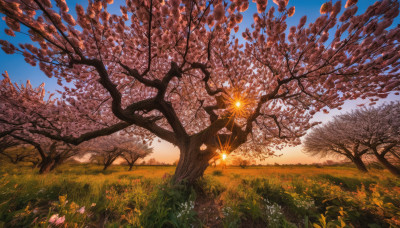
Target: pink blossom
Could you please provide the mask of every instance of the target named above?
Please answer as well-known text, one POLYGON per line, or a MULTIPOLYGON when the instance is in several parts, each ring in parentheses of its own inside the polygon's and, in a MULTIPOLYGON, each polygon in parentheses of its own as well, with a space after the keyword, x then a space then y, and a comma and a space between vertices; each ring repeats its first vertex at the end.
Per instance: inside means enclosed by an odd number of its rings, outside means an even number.
POLYGON ((60 225, 64 223, 65 221, 65 215, 61 217, 60 217, 56 220, 54 224, 56 225, 60 225))
POLYGON ((57 214, 55 214, 51 216, 48 222, 53 224, 59 219, 59 215, 57 214))
POLYGON ((216 6, 214 10, 214 19, 218 21, 222 20, 225 14, 225 10, 222 4, 220 4, 216 6))
POLYGON ((84 206, 80 208, 77 212, 81 214, 84 214, 85 212, 85 206, 84 206))

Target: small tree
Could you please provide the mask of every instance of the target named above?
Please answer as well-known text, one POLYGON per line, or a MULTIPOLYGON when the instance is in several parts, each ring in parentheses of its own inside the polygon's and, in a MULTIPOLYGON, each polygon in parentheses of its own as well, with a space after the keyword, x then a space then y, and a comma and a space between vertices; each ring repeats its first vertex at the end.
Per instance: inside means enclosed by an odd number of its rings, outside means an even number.
POLYGON ((156 165, 160 165, 160 161, 159 163, 155 158, 153 158, 149 159, 146 163, 148 165, 152 165, 152 166, 156 165))
POLYGON ((361 172, 368 172, 367 168, 362 160, 362 156, 368 152, 368 148, 361 146, 359 142, 350 140, 349 136, 347 131, 348 127, 347 123, 343 122, 339 118, 335 117, 333 121, 331 121, 324 125, 313 128, 311 132, 306 136, 303 142, 305 152, 313 156, 320 156, 321 158, 328 157, 340 157, 344 156, 351 160, 361 172))
POLYGON ((11 137, 9 137, 5 136, 5 137, 0 138, 0 155, 1 155, 9 159, 11 163, 17 164, 16 163, 21 160, 20 154, 13 156, 6 152, 7 149, 20 145, 21 143, 15 140, 11 137))
POLYGON ((103 170, 105 170, 119 157, 127 150, 128 146, 133 139, 128 137, 125 137, 117 133, 107 136, 97 138, 84 143, 82 145, 85 149, 85 151, 91 153, 90 161, 95 161, 99 164, 103 164, 103 170), (126 147, 124 145, 125 143, 126 147))
POLYGON ((133 141, 126 142, 119 145, 118 147, 122 152, 121 157, 126 160, 128 167, 129 165, 129 171, 131 171, 133 166, 138 159, 142 159, 154 152, 153 151, 153 148, 149 148, 147 144, 144 144, 137 140, 131 140, 133 141))
POLYGON ((95 161, 98 165, 99 164, 103 165, 103 171, 107 170, 108 167, 112 165, 112 164, 122 153, 122 151, 117 149, 118 148, 112 148, 114 149, 107 150, 101 149, 95 150, 91 150, 92 154, 90 159, 91 161, 95 161))
MULTIPOLYGON (((38 165, 40 174, 47 173, 51 171, 58 166, 68 159, 79 154, 82 151, 79 146, 72 145, 62 142, 54 140, 38 135, 32 135, 25 132, 14 132, 10 134, 13 138, 31 145, 35 148, 39 155, 41 159, 38 165)), ((33 159, 31 163, 36 164, 36 159, 33 159)))
POLYGON ((400 177, 400 169, 388 161, 388 158, 397 155, 400 147, 400 102, 393 102, 374 108, 365 108, 359 109, 347 114, 339 116, 341 122, 343 122, 346 126, 346 134, 347 138, 354 142, 358 143, 368 150, 369 154, 374 155, 381 164, 385 167, 393 174, 400 177))
MULTIPOLYGON (((7 148, 3 150, 0 148, 0 156, 2 156, 7 159, 11 163, 16 164, 20 162, 31 162, 35 168, 36 166, 40 160, 40 159, 36 150, 33 146, 30 145, 25 143, 25 144, 18 143, 17 145, 10 147, 7 148)), ((0 143, 0 147, 1 147, 5 145, 1 142, 0 143)), ((4 140, 0 138, 0 141, 4 140)))
POLYGON ((242 168, 246 168, 251 162, 248 160, 241 157, 236 157, 234 160, 233 158, 232 165, 239 166, 242 168))

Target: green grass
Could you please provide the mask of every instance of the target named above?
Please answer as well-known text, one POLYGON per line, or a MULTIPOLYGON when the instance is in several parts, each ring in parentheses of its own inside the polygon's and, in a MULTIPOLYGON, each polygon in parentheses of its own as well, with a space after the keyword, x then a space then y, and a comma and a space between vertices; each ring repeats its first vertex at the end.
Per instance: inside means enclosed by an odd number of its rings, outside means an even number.
POLYGON ((5 165, 0 167, 0 227, 48 227, 55 215, 66 219, 63 224, 69 227, 189 227, 193 225, 197 227, 217 225, 227 227, 340 227, 344 224, 348 227, 400 227, 400 181, 383 170, 375 170, 369 174, 362 174, 350 167, 338 167, 320 168, 299 166, 261 167, 251 167, 243 169, 237 167, 217 168, 209 168, 194 188, 172 185, 170 179, 175 167, 165 166, 142 166, 129 172, 125 166, 111 166, 109 170, 103 172, 102 167, 89 164, 67 164, 46 175, 40 175, 28 166, 5 165), (200 204, 204 204, 205 208, 216 208, 212 213, 199 212, 200 204))

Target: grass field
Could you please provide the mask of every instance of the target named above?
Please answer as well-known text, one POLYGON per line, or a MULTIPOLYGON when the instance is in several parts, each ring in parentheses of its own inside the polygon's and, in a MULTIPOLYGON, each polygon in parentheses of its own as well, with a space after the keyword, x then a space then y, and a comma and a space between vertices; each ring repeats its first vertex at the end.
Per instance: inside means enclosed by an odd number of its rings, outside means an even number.
POLYGON ((176 167, 140 166, 132 171, 127 171, 125 166, 113 166, 103 173, 100 166, 86 164, 76 165, 63 165, 50 174, 40 175, 29 167, 8 165, 0 167, 0 227, 164 227, 350 227, 400 227, 400 180, 395 178, 384 170, 371 170, 369 174, 360 174, 356 169, 345 167, 331 167, 325 168, 293 166, 248 167, 244 169, 235 167, 229 167, 223 170, 219 168, 208 168, 204 177, 194 188, 172 185, 169 180, 176 167))

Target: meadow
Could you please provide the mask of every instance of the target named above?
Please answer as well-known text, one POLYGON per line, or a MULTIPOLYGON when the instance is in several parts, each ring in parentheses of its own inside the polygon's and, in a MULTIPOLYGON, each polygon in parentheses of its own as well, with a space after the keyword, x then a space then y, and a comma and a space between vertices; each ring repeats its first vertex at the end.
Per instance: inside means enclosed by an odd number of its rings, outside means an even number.
POLYGON ((172 166, 140 166, 129 172, 125 166, 111 166, 109 170, 101 171, 102 167, 91 164, 65 164, 47 175, 41 175, 28 166, 5 165, 0 168, 0 227, 312 227, 316 228, 335 227, 400 227, 400 181, 384 170, 371 170, 369 174, 361 174, 355 168, 347 167, 281 166, 251 167, 244 168, 230 166, 225 169, 209 167, 204 176, 193 188, 171 184, 171 176, 176 168, 172 166))

